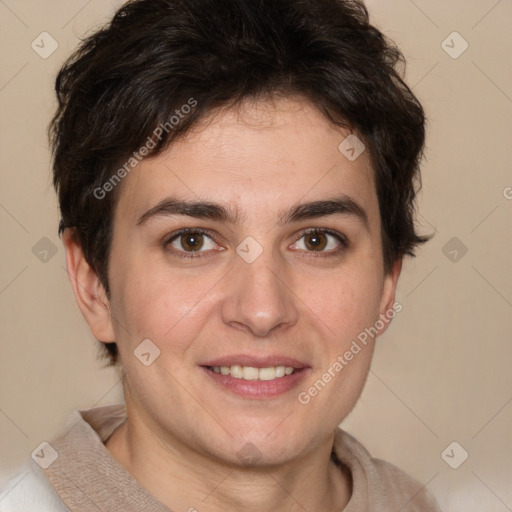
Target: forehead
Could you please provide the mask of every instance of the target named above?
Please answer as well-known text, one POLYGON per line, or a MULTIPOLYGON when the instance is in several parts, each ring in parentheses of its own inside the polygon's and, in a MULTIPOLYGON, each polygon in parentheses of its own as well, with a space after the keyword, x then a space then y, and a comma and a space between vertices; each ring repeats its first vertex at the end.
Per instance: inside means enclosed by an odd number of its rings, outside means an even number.
POLYGON ((291 204, 320 200, 344 194, 365 207, 370 223, 378 221, 378 204, 372 171, 366 151, 353 161, 339 147, 351 132, 332 125, 308 101, 297 99, 282 99, 272 101, 246 102, 238 108, 217 112, 175 142, 162 154, 142 161, 122 182, 116 215, 133 218, 169 196, 192 200, 200 200, 226 204, 241 218, 249 219, 254 212, 271 217, 291 204))

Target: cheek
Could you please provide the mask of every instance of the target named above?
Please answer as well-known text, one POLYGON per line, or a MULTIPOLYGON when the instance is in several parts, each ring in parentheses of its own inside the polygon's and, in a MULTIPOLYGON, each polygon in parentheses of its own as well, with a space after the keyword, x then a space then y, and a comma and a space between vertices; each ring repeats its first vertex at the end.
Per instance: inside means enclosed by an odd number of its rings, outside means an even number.
POLYGON ((318 287, 310 288, 315 306, 310 309, 317 313, 315 323, 317 329, 321 329, 323 336, 323 345, 318 365, 308 384, 303 390, 307 395, 301 398, 311 400, 313 409, 321 416, 328 410, 331 419, 329 425, 339 424, 351 411, 362 391, 370 366, 374 348, 373 338, 368 337, 366 330, 374 325, 379 317, 379 302, 381 287, 378 273, 366 268, 354 266, 341 272, 333 274, 323 282, 323 294, 318 287))
POLYGON ((112 301, 112 312, 116 319, 119 348, 121 352, 132 351, 142 340, 149 338, 163 350, 176 353, 185 350, 190 342, 202 328, 204 319, 208 317, 211 301, 208 293, 212 288, 216 280, 211 276, 184 275, 178 272, 173 272, 160 265, 152 265, 146 259, 146 263, 124 262, 125 267, 131 272, 118 272, 113 281, 112 289, 116 291, 112 301))
POLYGON ((306 302, 317 315, 320 320, 328 327, 331 334, 340 343, 344 343, 356 337, 363 330, 373 324, 378 319, 381 288, 381 282, 378 275, 373 271, 367 268, 351 268, 335 272, 318 281, 315 286, 309 286, 305 293, 308 298, 306 302))

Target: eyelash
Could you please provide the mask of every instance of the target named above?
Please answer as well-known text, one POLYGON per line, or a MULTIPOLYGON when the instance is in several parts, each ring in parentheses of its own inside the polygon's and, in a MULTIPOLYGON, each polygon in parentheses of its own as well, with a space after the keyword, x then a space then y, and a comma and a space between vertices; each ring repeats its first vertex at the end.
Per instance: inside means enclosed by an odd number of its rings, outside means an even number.
MULTIPOLYGON (((173 233, 171 236, 166 238, 163 244, 164 249, 176 256, 181 258, 190 259, 205 257, 209 251, 199 251, 195 252, 189 251, 169 250, 167 248, 171 242, 185 234, 195 233, 206 235, 215 242, 215 233, 209 230, 202 228, 185 228, 173 233)), ((337 249, 328 251, 305 251, 312 257, 328 257, 337 256, 349 247, 349 243, 346 237, 340 233, 328 229, 318 228, 309 228, 302 231, 300 235, 295 240, 293 244, 297 243, 300 239, 309 234, 314 233, 319 233, 333 236, 339 242, 341 247, 337 249)))

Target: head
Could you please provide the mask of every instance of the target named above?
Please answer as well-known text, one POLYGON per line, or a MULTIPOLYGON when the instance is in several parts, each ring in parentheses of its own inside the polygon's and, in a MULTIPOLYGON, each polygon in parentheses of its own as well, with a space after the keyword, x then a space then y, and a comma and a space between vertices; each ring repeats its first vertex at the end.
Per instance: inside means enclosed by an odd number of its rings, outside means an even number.
MULTIPOLYGON (((59 107, 50 129, 54 154, 54 182, 58 192, 69 273, 80 308, 111 363, 122 365, 127 400, 159 430, 187 440, 198 449, 224 452, 230 437, 251 433, 251 440, 277 458, 311 447, 316 436, 328 435, 351 410, 365 382, 373 349, 370 341, 339 371, 331 370, 332 381, 304 404, 297 400, 298 391, 306 391, 351 347, 354 340, 394 308, 396 286, 403 257, 427 239, 416 234, 413 217, 425 123, 423 110, 397 70, 402 61, 400 51, 371 25, 362 2, 335 0, 137 0, 126 3, 109 25, 87 38, 60 71, 56 84, 59 107), (218 387, 209 373, 221 361, 256 360, 260 353, 262 364, 274 365, 274 357, 287 357, 302 367, 302 387, 276 396, 247 399, 218 387), (149 338, 152 365, 146 366, 133 354, 149 338), (287 408, 295 413, 269 438, 271 427, 287 408), (299 439, 290 435, 290 429, 307 423, 299 439), (215 446, 206 447, 213 428, 215 446)), ((380 335, 389 322, 376 328, 380 335)))

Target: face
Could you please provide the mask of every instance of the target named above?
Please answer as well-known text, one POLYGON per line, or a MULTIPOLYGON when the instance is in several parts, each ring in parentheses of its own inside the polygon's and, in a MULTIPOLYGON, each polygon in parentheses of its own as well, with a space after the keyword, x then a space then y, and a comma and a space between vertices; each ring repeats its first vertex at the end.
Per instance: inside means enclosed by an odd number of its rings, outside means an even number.
POLYGON ((111 298, 112 328, 119 348, 128 408, 167 443, 176 443, 219 460, 239 463, 242 455, 255 455, 263 463, 283 463, 314 449, 318 443, 329 438, 357 401, 369 369, 374 342, 354 348, 353 341, 392 307, 399 269, 384 275, 378 203, 373 176, 366 153, 351 162, 337 148, 349 133, 330 125, 311 105, 299 99, 245 104, 241 110, 218 113, 159 156, 143 161, 123 180, 115 213, 109 275, 111 298), (145 354, 143 363, 134 353, 145 354), (343 357, 352 348, 352 358, 343 357))

